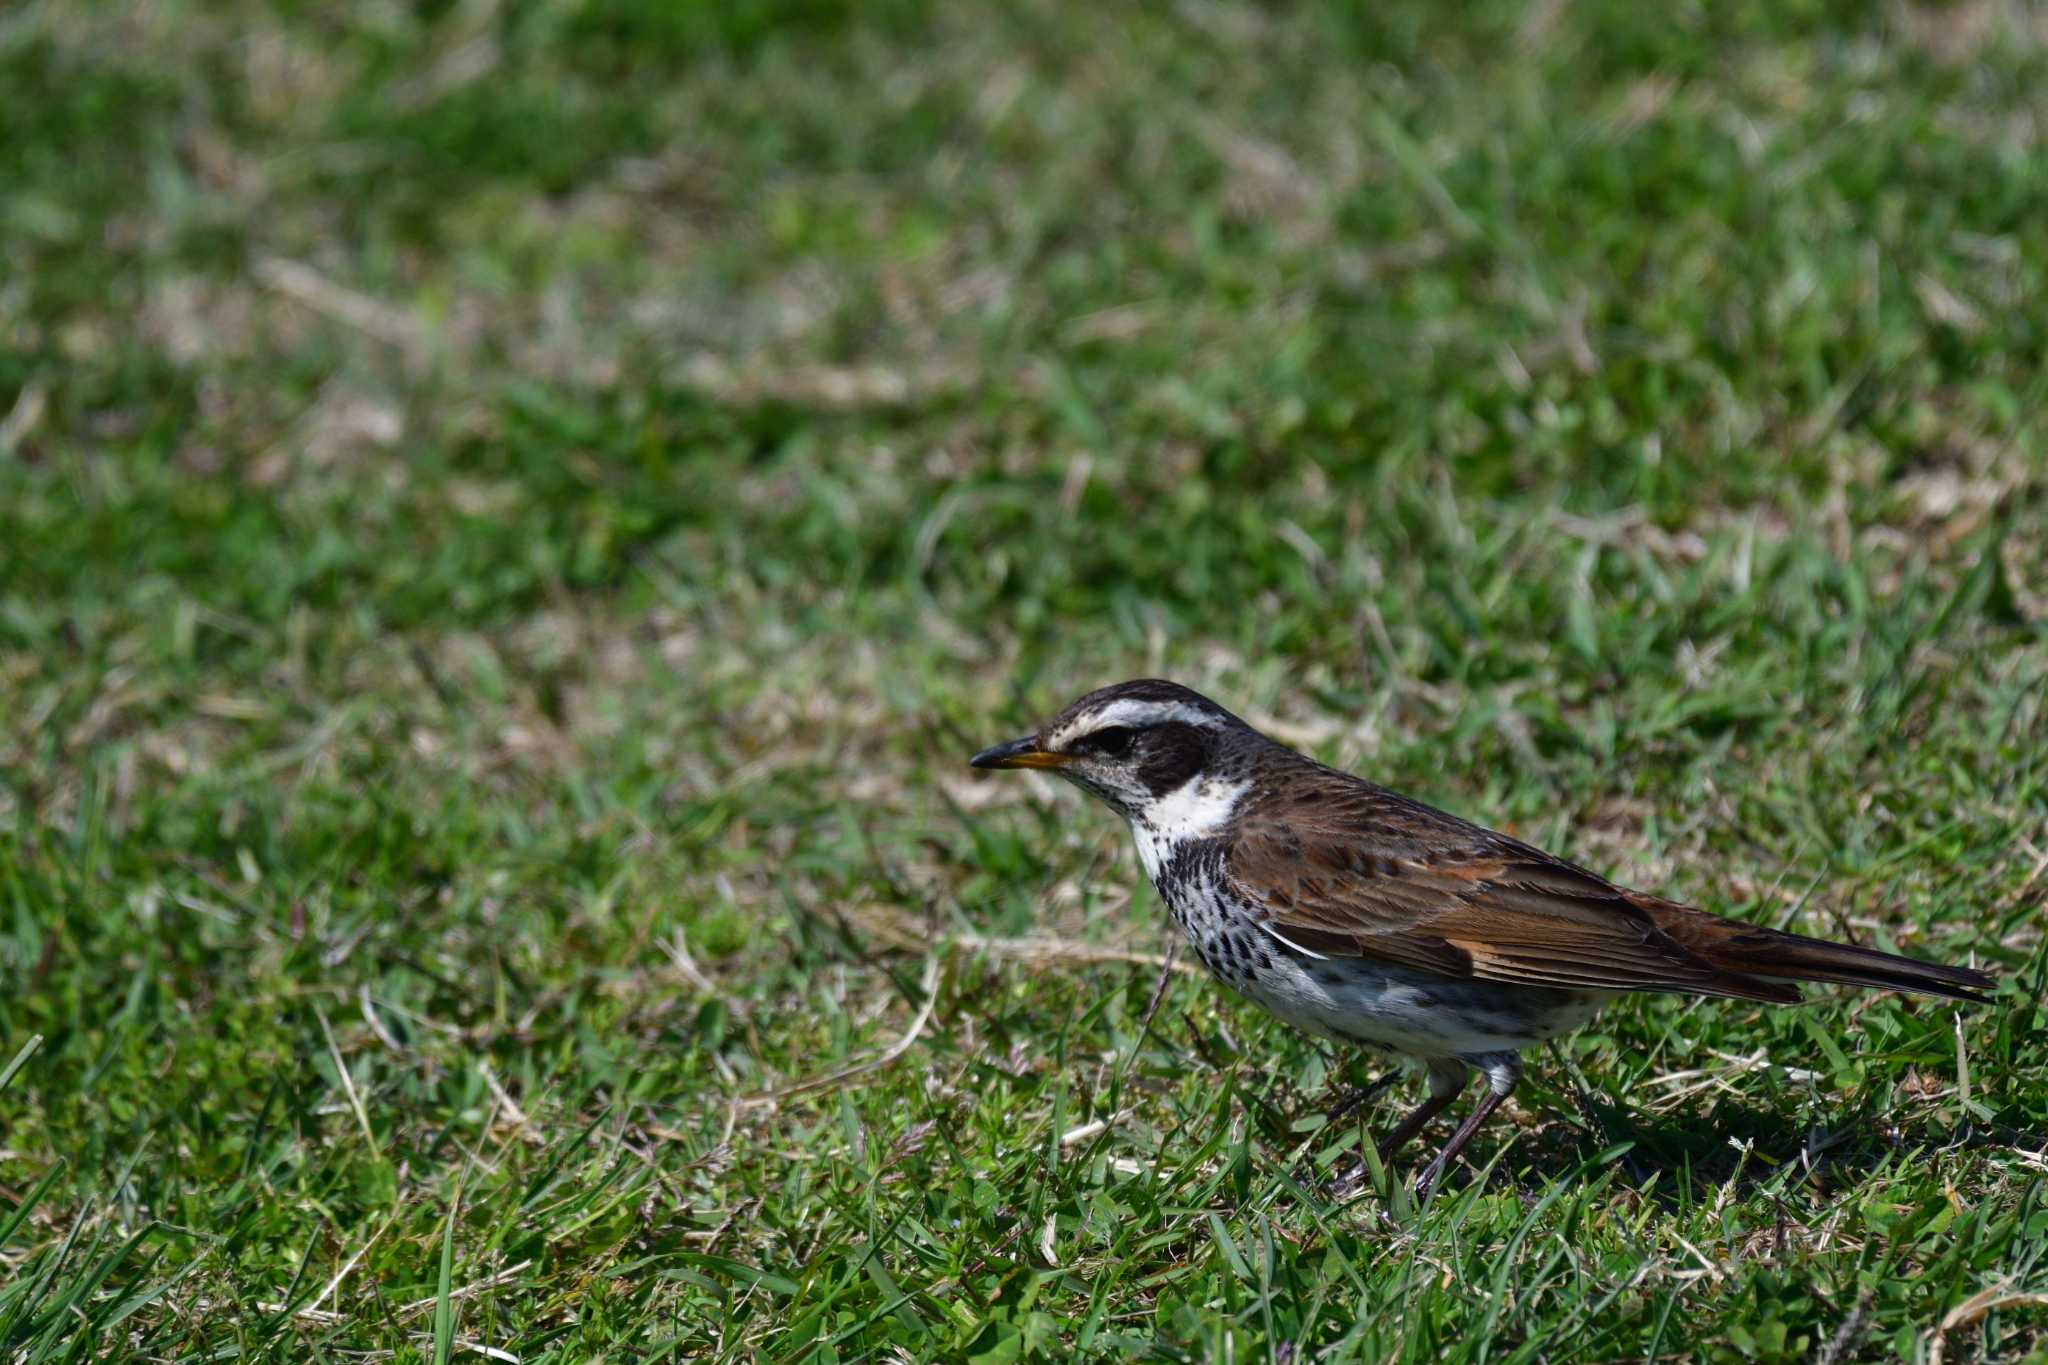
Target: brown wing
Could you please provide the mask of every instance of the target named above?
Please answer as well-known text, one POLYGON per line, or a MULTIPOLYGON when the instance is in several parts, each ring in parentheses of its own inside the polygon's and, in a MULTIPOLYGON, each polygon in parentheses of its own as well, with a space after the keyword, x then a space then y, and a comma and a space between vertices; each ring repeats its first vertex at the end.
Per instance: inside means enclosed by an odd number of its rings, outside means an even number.
POLYGON ((1283 941, 1324 956, 1366 957, 1461 977, 1566 989, 1663 990, 1781 1002, 1798 1000, 1796 989, 1719 969, 1661 930, 1640 897, 1528 845, 1343 774, 1327 773, 1293 795, 1264 799, 1240 819, 1225 866, 1238 892, 1268 912, 1267 928, 1283 941))

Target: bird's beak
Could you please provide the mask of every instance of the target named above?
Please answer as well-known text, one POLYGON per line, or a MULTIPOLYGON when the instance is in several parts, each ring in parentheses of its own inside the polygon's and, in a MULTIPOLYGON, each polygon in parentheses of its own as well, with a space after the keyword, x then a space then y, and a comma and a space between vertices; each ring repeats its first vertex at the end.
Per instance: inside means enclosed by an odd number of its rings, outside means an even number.
POLYGON ((972 767, 987 769, 1058 769, 1072 761, 1071 756, 1042 750, 1035 736, 1026 736, 980 751, 969 760, 972 767))

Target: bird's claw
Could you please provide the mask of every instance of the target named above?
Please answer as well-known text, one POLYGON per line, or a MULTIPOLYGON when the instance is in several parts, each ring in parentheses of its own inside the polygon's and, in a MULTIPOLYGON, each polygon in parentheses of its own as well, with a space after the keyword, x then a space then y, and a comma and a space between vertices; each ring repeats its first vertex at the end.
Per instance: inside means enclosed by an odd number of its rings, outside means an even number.
POLYGON ((1326 1196, 1334 1200, 1346 1199, 1360 1192, 1367 1182, 1369 1175, 1368 1166, 1362 1161, 1355 1161, 1331 1176, 1325 1186, 1326 1196))

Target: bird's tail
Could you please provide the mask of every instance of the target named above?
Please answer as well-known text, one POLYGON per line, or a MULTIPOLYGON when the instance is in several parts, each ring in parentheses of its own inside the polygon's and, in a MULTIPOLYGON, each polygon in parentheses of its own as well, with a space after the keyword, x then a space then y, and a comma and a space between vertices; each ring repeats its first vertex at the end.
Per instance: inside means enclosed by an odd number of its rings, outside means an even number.
POLYGON ((1782 932, 1645 896, 1638 901, 1664 933, 1717 968, 1744 976, 1783 980, 1834 983, 1915 992, 1981 1003, 1995 982, 1983 972, 1782 932))

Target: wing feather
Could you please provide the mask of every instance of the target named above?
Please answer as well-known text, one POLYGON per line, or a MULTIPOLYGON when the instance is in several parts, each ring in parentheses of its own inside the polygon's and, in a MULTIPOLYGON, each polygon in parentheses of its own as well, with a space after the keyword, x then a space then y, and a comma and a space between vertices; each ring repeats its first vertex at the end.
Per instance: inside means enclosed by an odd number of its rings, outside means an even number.
POLYGON ((1240 817, 1224 867, 1237 892, 1266 912, 1268 932, 1289 945, 1322 957, 1356 956, 1462 977, 1564 989, 1665 990, 1773 1001, 1797 999, 1793 988, 1720 969, 1678 942, 1627 892, 1592 873, 1520 842, 1347 776, 1341 783, 1319 780, 1290 798, 1266 798, 1240 817))

